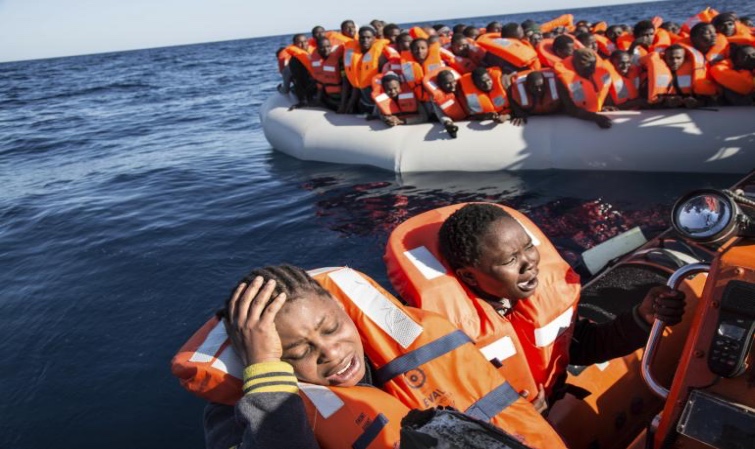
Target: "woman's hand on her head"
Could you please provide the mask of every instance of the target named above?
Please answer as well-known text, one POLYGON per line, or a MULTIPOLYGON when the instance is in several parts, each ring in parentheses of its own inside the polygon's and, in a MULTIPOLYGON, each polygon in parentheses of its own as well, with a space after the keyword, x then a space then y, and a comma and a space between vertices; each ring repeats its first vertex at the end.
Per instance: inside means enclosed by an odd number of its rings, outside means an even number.
POLYGON ((275 286, 275 280, 264 281, 263 277, 257 276, 250 284, 242 283, 236 288, 228 305, 228 315, 224 322, 225 326, 233 347, 246 366, 267 361, 280 361, 282 354, 282 344, 275 325, 275 317, 287 299, 284 292, 271 299, 275 286))

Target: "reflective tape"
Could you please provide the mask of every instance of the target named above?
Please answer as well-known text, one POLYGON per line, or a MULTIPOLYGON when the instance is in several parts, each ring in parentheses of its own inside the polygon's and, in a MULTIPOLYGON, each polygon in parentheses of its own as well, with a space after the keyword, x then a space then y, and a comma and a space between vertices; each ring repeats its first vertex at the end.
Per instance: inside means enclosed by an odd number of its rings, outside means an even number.
POLYGON ((219 322, 210 332, 200 346, 196 350, 189 360, 190 362, 205 363, 212 362, 223 343, 227 341, 228 337, 224 326, 222 322, 219 322))
POLYGON ((540 328, 534 330, 534 334, 535 342, 537 347, 545 347, 550 345, 567 329, 571 326, 572 318, 574 313, 573 308, 570 307, 551 322, 540 328))
POLYGON ((300 391, 305 394, 312 403, 323 418, 327 419, 344 406, 343 400, 334 393, 326 386, 316 385, 304 383, 299 383, 300 391))
MULTIPOLYGON (((432 280, 448 273, 442 263, 424 246, 405 251, 404 255, 427 280, 432 280)), ((446 107, 447 102, 441 105, 441 109, 446 107)), ((453 100, 448 101, 453 102, 453 100)))
POLYGON ((480 349, 480 350, 487 359, 491 361, 496 360, 502 362, 517 353, 515 346, 511 337, 505 336, 488 345, 480 349))
POLYGON ((353 270, 347 268, 333 272, 328 275, 351 301, 377 326, 404 348, 409 347, 420 335, 424 331, 423 327, 410 318, 407 314, 385 296, 363 277, 353 270))

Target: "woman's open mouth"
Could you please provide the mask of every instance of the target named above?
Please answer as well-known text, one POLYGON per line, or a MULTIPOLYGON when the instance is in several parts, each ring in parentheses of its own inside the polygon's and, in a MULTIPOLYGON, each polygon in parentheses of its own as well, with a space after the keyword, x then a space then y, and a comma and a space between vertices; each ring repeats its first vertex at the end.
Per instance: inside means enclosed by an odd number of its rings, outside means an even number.
POLYGON ((326 377, 326 378, 330 384, 335 386, 347 383, 358 373, 362 362, 354 355, 345 360, 341 364, 334 373, 326 377))

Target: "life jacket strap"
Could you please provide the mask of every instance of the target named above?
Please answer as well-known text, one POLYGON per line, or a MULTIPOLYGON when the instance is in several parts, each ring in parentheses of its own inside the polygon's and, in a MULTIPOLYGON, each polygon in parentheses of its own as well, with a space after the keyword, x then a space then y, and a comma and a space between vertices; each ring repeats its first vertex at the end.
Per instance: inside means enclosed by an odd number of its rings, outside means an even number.
POLYGON ((419 368, 420 366, 445 354, 450 352, 467 343, 472 343, 472 341, 465 333, 460 330, 456 330, 427 344, 405 354, 393 360, 377 370, 375 377, 377 385, 385 384, 395 377, 411 370, 419 368))
POLYGON ((376 417, 374 421, 369 425, 354 443, 352 446, 353 449, 367 449, 377 437, 383 428, 388 424, 389 420, 384 414, 380 413, 376 417))
POLYGON ((520 396, 507 381, 489 392, 470 406, 464 413, 474 418, 486 421, 490 420, 515 402, 520 396))

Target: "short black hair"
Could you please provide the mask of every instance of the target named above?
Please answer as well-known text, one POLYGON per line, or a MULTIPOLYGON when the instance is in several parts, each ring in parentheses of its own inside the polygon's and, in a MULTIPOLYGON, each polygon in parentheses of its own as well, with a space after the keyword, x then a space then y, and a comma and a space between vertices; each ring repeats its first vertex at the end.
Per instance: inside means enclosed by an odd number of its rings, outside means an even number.
POLYGON ((464 30, 464 29, 468 26, 462 23, 458 23, 453 26, 453 33, 454 35, 459 34, 463 34, 464 30))
POLYGON ((696 24, 690 29, 690 37, 697 37, 702 34, 703 30, 708 26, 712 26, 713 25, 709 22, 700 22, 696 24))
POLYGON ((501 37, 506 38, 518 38, 518 30, 522 26, 515 22, 510 22, 503 25, 501 32, 501 37))
POLYGON ((444 221, 439 231, 439 249, 442 256, 454 270, 466 267, 474 266, 478 263, 480 255, 480 242, 492 223, 505 218, 514 219, 511 215, 499 206, 488 203, 474 203, 468 204, 456 211, 444 221))
POLYGON ((574 44, 574 40, 571 36, 564 34, 555 37, 552 45, 553 50, 561 49, 565 49, 570 44, 574 44))
POLYGON ((575 36, 576 40, 583 44, 585 46, 589 45, 589 40, 592 35, 591 33, 587 32, 581 32, 575 36))
POLYGON ((652 22, 653 21, 647 20, 641 20, 634 25, 633 30, 633 35, 636 37, 644 32, 649 29, 655 31, 655 27, 652 22))
POLYGON ((386 24, 383 28, 383 35, 387 35, 389 31, 393 30, 394 29, 398 30, 400 33, 400 28, 397 24, 393 23, 388 23, 390 24, 386 24))

